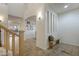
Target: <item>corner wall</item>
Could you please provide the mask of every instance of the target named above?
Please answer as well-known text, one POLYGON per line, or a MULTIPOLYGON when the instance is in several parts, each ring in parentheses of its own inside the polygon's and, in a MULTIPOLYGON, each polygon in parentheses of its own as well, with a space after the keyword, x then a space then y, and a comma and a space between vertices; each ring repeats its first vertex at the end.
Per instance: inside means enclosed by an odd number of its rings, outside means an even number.
POLYGON ((41 17, 41 19, 37 18, 37 20, 36 20, 36 45, 38 47, 45 50, 48 49, 49 46, 49 44, 48 44, 48 37, 49 35, 53 35, 55 37, 55 39, 58 39, 58 32, 57 33, 58 29, 57 29, 57 26, 58 26, 58 19, 57 19, 58 18, 56 13, 54 13, 54 11, 50 8, 50 6, 48 6, 48 4, 45 4, 41 10, 41 14, 40 17, 41 17), (48 16, 47 11, 49 11, 49 14, 50 16, 48 16), (54 19, 54 22, 53 22, 53 19, 54 19), (51 13, 53 14, 51 15, 51 13), (53 17, 53 15, 55 16, 53 17), (55 24, 53 25, 53 23, 55 24), (53 29, 54 29, 54 32, 53 29), (51 18, 53 18, 51 19, 51 18), (49 19, 48 19, 49 18, 49 19), (54 26, 54 27, 53 26, 54 26))
POLYGON ((76 10, 73 10, 69 12, 62 14, 59 15, 59 36, 60 38, 62 43, 64 43, 74 45, 79 46, 79 9, 74 9, 76 10))
POLYGON ((44 4, 39 10, 37 14, 36 25, 36 46, 40 48, 45 50, 46 49, 47 49, 46 41, 45 36, 45 18, 44 13, 45 15, 44 10, 44 4))

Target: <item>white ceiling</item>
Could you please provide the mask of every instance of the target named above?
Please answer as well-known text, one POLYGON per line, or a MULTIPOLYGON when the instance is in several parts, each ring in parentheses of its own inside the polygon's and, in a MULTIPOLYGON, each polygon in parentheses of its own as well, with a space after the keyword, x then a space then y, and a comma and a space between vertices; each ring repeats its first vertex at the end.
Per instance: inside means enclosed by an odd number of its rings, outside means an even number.
MULTIPOLYGON (((25 3, 27 4, 21 3, 9 3, 8 6, 8 11, 9 15, 19 16, 20 17, 24 16, 24 12, 25 13, 25 17, 31 14, 32 16, 32 14, 36 14, 37 10, 43 5, 39 3, 25 3)), ((57 13, 61 13, 69 11, 73 9, 79 8, 79 3, 48 3, 47 5, 51 8, 57 13), (69 5, 69 7, 65 9, 64 7, 65 5, 69 5)))
POLYGON ((38 14, 37 13, 41 8, 43 5, 42 3, 29 3, 25 5, 28 5, 24 8, 26 8, 25 15, 25 19, 29 17, 29 16, 33 16, 38 14))
POLYGON ((43 4, 37 3, 8 3, 8 14, 10 15, 22 17, 25 15, 25 17, 29 16, 30 14, 31 16, 36 14, 38 10, 42 5, 43 4))
POLYGON ((60 13, 67 12, 74 9, 79 8, 79 3, 50 3, 47 5, 57 13, 60 13), (69 5, 69 7, 65 9, 64 7, 65 5, 69 5))
MULTIPOLYGON (((25 15, 26 18, 28 15, 32 15, 31 16, 36 14, 39 9, 43 4, 37 3, 24 3, 26 4, 22 3, 8 3, 7 7, 3 4, 0 4, 0 14, 7 14, 6 8, 9 8, 8 9, 8 14, 10 15, 22 17, 25 15)), ((57 13, 61 13, 69 11, 73 9, 79 8, 79 3, 48 3, 47 5, 57 13), (64 7, 65 5, 69 5, 69 7, 65 9, 64 7)))
POLYGON ((21 17, 25 16, 24 15, 25 9, 25 5, 22 3, 8 3, 8 14, 11 15, 21 17))

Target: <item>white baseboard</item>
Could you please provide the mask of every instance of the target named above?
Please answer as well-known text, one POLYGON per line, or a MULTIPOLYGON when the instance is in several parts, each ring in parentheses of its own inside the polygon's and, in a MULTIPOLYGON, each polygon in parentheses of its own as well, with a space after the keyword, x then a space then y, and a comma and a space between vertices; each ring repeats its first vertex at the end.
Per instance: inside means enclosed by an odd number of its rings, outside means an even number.
POLYGON ((79 46, 79 44, 72 43, 64 42, 59 42, 62 43, 67 44, 75 46, 79 46))

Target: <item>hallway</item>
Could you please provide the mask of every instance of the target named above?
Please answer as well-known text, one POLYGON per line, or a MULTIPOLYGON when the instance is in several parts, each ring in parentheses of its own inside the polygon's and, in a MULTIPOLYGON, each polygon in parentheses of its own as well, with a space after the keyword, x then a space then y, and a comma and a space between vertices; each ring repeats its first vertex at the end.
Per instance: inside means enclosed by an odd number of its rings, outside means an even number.
POLYGON ((0 40, 2 44, 3 47, 6 47, 6 51, 4 48, 0 48, 0 55, 4 56, 8 52, 8 53, 8 55, 12 55, 13 53, 13 56, 22 56, 20 55, 25 56, 79 56, 79 4, 62 3, 58 3, 52 4, 54 3, 48 4, 50 3, 37 4, 39 3, 35 4, 29 4, 25 3, 27 4, 21 3, 23 4, 14 3, 12 4, 7 4, 7 5, 5 4, 1 5, 0 11, 1 17, 0 15, 1 21, 0 19, 1 36, 1 40, 0 40), (57 40, 61 41, 59 42, 61 43, 55 46, 51 49, 48 49, 48 46, 49 36, 53 36, 54 38, 53 40, 53 37, 51 41, 53 41, 51 45, 53 46, 54 44, 53 42, 57 40), (68 6, 68 8, 66 7, 65 9, 65 6, 68 6), (3 16, 3 14, 5 15, 7 16, 3 16), (12 50, 10 51, 9 52, 8 51, 8 50, 12 50), (32 7, 34 8, 29 8, 32 7), (5 14, 4 12, 5 10, 5 14), (6 6, 3 6, 4 5, 6 6), (9 11, 11 12, 8 12, 9 11))

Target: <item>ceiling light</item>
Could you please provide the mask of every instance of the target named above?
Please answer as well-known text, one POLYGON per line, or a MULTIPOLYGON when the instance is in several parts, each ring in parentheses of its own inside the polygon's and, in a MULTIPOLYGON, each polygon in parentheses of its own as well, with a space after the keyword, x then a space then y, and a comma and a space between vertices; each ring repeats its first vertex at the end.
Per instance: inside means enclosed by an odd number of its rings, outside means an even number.
POLYGON ((65 5, 64 8, 68 8, 68 5, 65 5))

